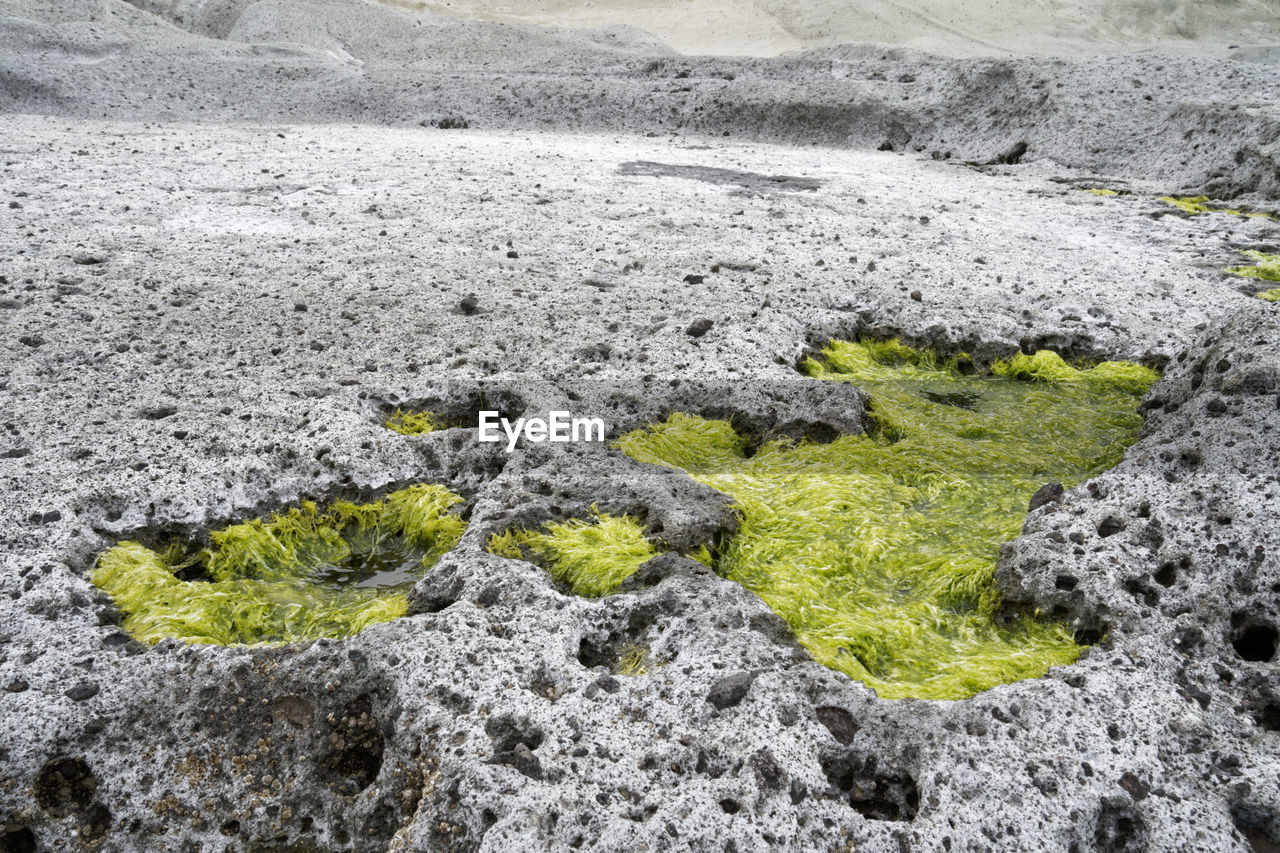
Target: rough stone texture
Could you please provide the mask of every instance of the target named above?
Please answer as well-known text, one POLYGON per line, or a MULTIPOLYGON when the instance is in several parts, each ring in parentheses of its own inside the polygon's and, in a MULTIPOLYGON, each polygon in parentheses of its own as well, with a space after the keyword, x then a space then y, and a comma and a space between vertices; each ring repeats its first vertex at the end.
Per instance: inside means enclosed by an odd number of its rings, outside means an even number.
POLYGON ((834 47, 772 60, 683 57, 634 30, 551 30, 401 12, 352 0, 215 0, 211 2, 138 2, 143 8, 165 6, 177 26, 118 0, 3 0, 0 5, 0 108, 115 119, 351 123, 617 132, 752 140, 889 150, 976 163, 1032 162, 1094 175, 1159 179, 1169 188, 1206 188, 1215 196, 1280 195, 1280 87, 1273 63, 1141 54, 1077 58, 940 60, 886 47, 834 47))
MULTIPOLYGON (((632 850, 1248 850, 1280 841, 1280 685, 1276 670, 1280 415, 1280 311, 1222 272, 1241 248, 1276 248, 1280 234, 1270 220, 1177 215, 1153 199, 1177 176, 1274 193, 1266 135, 1275 83, 1260 66, 1183 60, 1156 76, 1157 57, 1073 63, 956 63, 806 58, 773 63, 634 58, 652 45, 565 47, 567 35, 508 29, 576 72, 547 79, 458 70, 465 83, 418 96, 402 66, 421 44, 378 66, 307 47, 208 41, 116 2, 3 2, 0 95, 8 106, 75 117, 4 116, 0 183, 0 847, 9 849, 632 850), (891 334, 984 359, 1049 344, 1072 355, 1138 358, 1168 370, 1146 399, 1147 428, 1119 467, 1036 508, 1000 560, 999 581, 1009 603, 1071 620, 1095 645, 1077 664, 957 702, 889 701, 814 662, 755 596, 670 553, 648 563, 622 593, 593 601, 564 595, 539 567, 484 552, 490 533, 599 508, 642 515, 651 536, 671 547, 714 546, 736 523, 723 497, 676 472, 642 466, 603 445, 480 445, 468 423, 482 406, 530 416, 558 408, 605 417, 611 437, 677 410, 731 418, 750 436, 826 437, 863 428, 867 398, 856 389, 799 377, 796 361, 832 335, 891 334), (310 497, 369 497, 420 479, 443 482, 466 496, 467 535, 413 591, 412 615, 348 639, 273 650, 140 645, 119 630, 119 615, 85 577, 97 553, 123 536, 188 537, 310 497), (622 130, 727 128, 765 138, 880 145, 889 100, 894 114, 947 135, 946 121, 971 121, 970 153, 939 161, 884 152, 474 128, 477 122, 622 130), (1063 164, 1116 170, 1134 195, 1102 199, 1081 192, 1041 155, 1052 144, 1063 164), (408 438, 381 426, 395 406, 428 406, 459 426, 408 438), (1008 151, 1035 123, 1022 165, 964 168, 1008 151), (1152 134, 1169 113, 1215 143, 1152 134), (304 118, 416 125, 406 128, 295 125, 304 118), (647 648, 644 675, 615 673, 619 657, 647 648), (470 117, 471 130, 418 128, 418 120, 470 117), (90 116, 183 119, 147 125, 90 116), (900 100, 932 85, 935 103, 900 100), (591 76, 605 52, 617 74, 591 76)), ((381 45, 389 25, 373 20, 347 44, 381 45)), ((425 59, 412 78, 428 91, 446 74, 425 59)), ((464 60, 466 28, 436 34, 464 60)), ((322 5, 258 4, 317 18, 322 5)))

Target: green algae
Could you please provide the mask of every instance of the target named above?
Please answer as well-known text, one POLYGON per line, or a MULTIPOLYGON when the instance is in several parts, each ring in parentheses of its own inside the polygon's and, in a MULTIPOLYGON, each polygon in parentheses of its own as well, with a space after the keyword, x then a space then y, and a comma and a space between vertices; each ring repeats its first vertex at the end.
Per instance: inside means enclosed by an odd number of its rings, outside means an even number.
POLYGON ((1120 195, 1119 191, 1103 188, 1084 188, 1084 191, 1102 197, 1114 197, 1120 195))
POLYGON ((654 664, 651 658, 649 647, 642 645, 634 645, 625 649, 620 653, 617 663, 613 668, 615 673, 626 676, 634 677, 643 675, 648 673, 654 664))
POLYGON ((457 542, 467 524, 449 510, 463 499, 441 486, 422 483, 393 493, 368 505, 339 502, 324 510, 311 501, 264 519, 257 519, 210 532, 208 546, 190 553, 179 544, 159 552, 133 541, 122 542, 100 555, 90 580, 110 594, 125 617, 123 627, 136 639, 150 643, 169 637, 197 644, 248 645, 294 642, 329 637, 344 637, 406 614, 406 588, 457 542), (377 571, 390 565, 396 570, 384 573, 377 571), (194 574, 199 580, 182 579, 194 574))
POLYGON ((658 550, 645 538, 642 523, 630 516, 613 516, 595 511, 593 506, 593 518, 546 523, 539 531, 512 529, 491 537, 487 547, 491 553, 514 559, 525 559, 528 555, 546 568, 553 578, 567 585, 576 596, 597 597, 616 592, 622 582, 647 561, 658 555, 658 550))
POLYGON ((1200 196, 1162 196, 1159 200, 1178 208, 1189 214, 1216 213, 1249 218, 1264 218, 1274 220, 1278 218, 1275 214, 1264 212, 1244 211, 1225 207, 1211 202, 1208 196, 1200 196))
POLYGON ((994 572, 1000 544, 1018 535, 1029 497, 1047 481, 1076 484, 1117 463, 1141 426, 1136 403, 1157 374, 1136 365, 1109 363, 1079 370, 1048 351, 995 364, 991 376, 965 376, 957 367, 968 359, 947 360, 891 342, 834 342, 804 367, 811 376, 856 383, 871 395, 872 435, 843 436, 828 444, 769 441, 748 457, 748 441, 728 423, 681 414, 623 437, 618 445, 637 460, 683 469, 695 479, 734 496, 743 517, 740 531, 718 554, 717 571, 756 593, 788 623, 817 660, 866 683, 884 698, 961 699, 1001 683, 1043 675, 1050 666, 1074 662, 1080 651, 1069 628, 1024 615, 1001 618, 994 572))
POLYGON ((1259 298, 1271 302, 1280 302, 1280 288, 1276 288, 1270 290, 1261 292, 1255 295, 1259 298))
MULTIPOLYGON (((1227 272, 1241 277, 1266 281, 1275 281, 1280 282, 1280 255, 1273 255, 1257 251, 1248 250, 1241 253, 1257 261, 1255 264, 1230 267, 1227 272)), ((1261 298, 1276 301, 1263 294, 1258 294, 1261 298)), ((1275 291, 1268 291, 1265 293, 1272 293, 1275 291)))
POLYGON ((384 427, 403 435, 418 435, 438 430, 444 428, 444 424, 440 423, 431 413, 423 411, 407 411, 397 408, 387 419, 384 423, 384 427))

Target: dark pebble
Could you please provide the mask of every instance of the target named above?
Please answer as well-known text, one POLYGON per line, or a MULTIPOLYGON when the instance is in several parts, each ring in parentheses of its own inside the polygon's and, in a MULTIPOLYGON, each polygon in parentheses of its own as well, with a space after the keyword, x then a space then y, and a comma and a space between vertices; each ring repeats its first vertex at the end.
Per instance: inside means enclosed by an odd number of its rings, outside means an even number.
POLYGON ((1051 503, 1060 503, 1064 494, 1064 488, 1062 484, 1057 482, 1052 482, 1044 485, 1037 490, 1030 500, 1028 512, 1032 512, 1044 505, 1051 503))
POLYGON ((707 696, 707 701, 721 710, 738 705, 746 696, 755 678, 754 673, 744 672, 738 672, 717 681, 712 687, 707 696))
POLYGON ((65 692, 66 697, 73 701, 80 702, 91 698, 97 695, 100 691, 100 687, 96 682, 88 681, 84 681, 77 684, 65 692))
POLYGON ((695 321, 686 329, 686 333, 693 337, 698 338, 706 334, 712 328, 714 324, 712 320, 703 318, 695 321))

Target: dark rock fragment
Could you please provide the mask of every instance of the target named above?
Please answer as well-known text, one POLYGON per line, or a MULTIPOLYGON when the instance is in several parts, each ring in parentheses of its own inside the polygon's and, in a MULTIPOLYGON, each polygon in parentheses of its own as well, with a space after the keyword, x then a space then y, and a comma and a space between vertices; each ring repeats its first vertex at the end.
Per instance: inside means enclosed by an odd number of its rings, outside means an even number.
POLYGON ((91 681, 83 681, 66 690, 64 695, 73 701, 78 702, 87 700, 97 695, 100 691, 100 687, 98 683, 91 681))
POLYGON ((721 710, 738 705, 746 696, 755 678, 755 674, 747 672, 738 672, 721 679, 713 685, 707 696, 707 701, 721 710))
POLYGON ((1030 499, 1028 513, 1033 512, 1037 509, 1050 503, 1060 503, 1064 495, 1064 485, 1056 481, 1042 485, 1030 499))
POLYGON ((695 321, 686 329, 686 333, 692 337, 699 338, 706 334, 714 325, 713 321, 709 319, 704 318, 695 321))

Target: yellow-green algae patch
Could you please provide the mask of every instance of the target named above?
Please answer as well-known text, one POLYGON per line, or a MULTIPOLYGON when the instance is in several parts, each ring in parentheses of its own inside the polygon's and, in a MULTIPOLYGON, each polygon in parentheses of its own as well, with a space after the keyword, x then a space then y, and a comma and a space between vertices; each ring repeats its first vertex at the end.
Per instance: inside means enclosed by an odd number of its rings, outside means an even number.
POLYGON ((1255 295, 1259 298, 1271 302, 1280 302, 1280 288, 1276 288, 1270 290, 1261 292, 1255 295))
POLYGON ((604 513, 595 513, 591 520, 573 519, 566 522, 548 522, 539 530, 509 530, 490 538, 488 549, 491 553, 515 559, 525 559, 524 548, 557 580, 566 584, 577 595, 596 597, 612 593, 645 562, 658 555, 657 549, 645 538, 641 522, 629 516, 614 516, 604 513))
POLYGON ((1084 191, 1102 197, 1114 197, 1120 195, 1119 191, 1103 188, 1084 188, 1084 191))
POLYGON ((1248 212, 1211 203, 1208 197, 1202 195, 1185 197, 1173 196, 1161 196, 1160 200, 1193 215, 1203 213, 1216 213, 1253 218, 1263 218, 1276 220, 1278 216, 1265 212, 1248 212))
POLYGON ((403 435, 418 435, 438 430, 444 428, 444 424, 436 420, 429 412, 412 410, 407 411, 397 408, 387 419, 384 423, 385 427, 403 435))
POLYGON ((998 595, 993 575, 1000 544, 1018 534, 1031 495, 1045 482, 1077 483, 1117 463, 1141 427, 1136 405, 1157 374, 1139 365, 1110 362, 1079 370, 1048 351, 995 364, 992 376, 967 376, 931 355, 893 342, 833 343, 804 366, 811 376, 855 383, 869 393, 876 429, 868 436, 843 436, 828 444, 770 441, 748 458, 746 440, 728 423, 681 414, 623 437, 619 446, 638 460, 675 467, 734 497, 743 517, 740 531, 721 551, 717 568, 722 575, 745 585, 785 619, 816 659, 870 685, 884 698, 960 699, 1001 683, 1043 675, 1050 666, 1074 662, 1080 651, 1068 627, 1019 616, 997 621, 998 595))
POLYGON ((467 524, 449 510, 463 499, 440 485, 420 484, 390 494, 380 501, 364 504, 337 502, 324 510, 311 501, 270 517, 234 525, 209 533, 209 546, 190 553, 178 544, 159 552, 136 542, 124 541, 100 555, 90 579, 109 594, 125 617, 123 627, 135 638, 150 644, 168 636, 192 643, 228 645, 281 643, 352 635, 374 624, 405 615, 407 588, 458 541, 467 524))
MULTIPOLYGON (((1257 261, 1255 264, 1230 267, 1227 272, 1242 277, 1266 281, 1275 281, 1280 282, 1280 255, 1273 255, 1257 251, 1248 250, 1241 253, 1257 261)), ((1269 297, 1263 294, 1258 294, 1261 298, 1268 299, 1269 297)))

